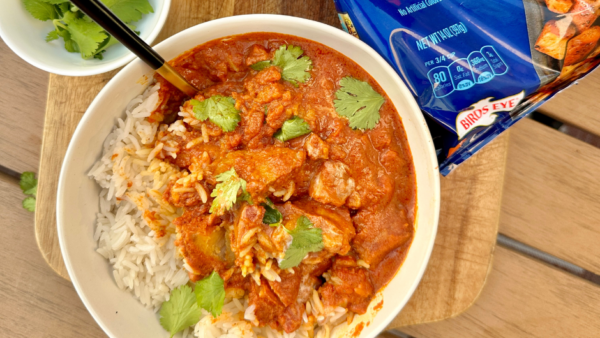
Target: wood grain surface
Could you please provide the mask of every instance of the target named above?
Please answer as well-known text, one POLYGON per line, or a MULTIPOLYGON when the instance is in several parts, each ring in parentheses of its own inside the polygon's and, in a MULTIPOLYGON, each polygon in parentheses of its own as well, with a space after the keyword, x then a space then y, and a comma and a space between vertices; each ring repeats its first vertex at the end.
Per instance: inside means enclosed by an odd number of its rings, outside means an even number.
MULTIPOLYGON (((0 38, 0 62, 3 66, 2 82, 0 80, 0 164, 17 172, 30 171, 36 172, 39 162, 46 96, 48 80, 48 74, 28 64, 11 51, 5 43, 0 38)), ((46 43, 41 39, 39 43, 46 43)))
POLYGON ((502 205, 503 215, 499 231, 508 236, 594 272, 600 274, 600 230, 598 226, 600 218, 600 149, 568 136, 534 121, 525 119, 515 125, 511 132, 511 142, 509 147, 505 194, 502 205))
POLYGON ((485 284, 491 263, 497 235, 505 167, 505 161, 510 133, 504 133, 459 167, 450 175, 441 179, 441 208, 438 232, 429 265, 416 292, 397 318, 389 326, 390 328, 440 320, 458 315, 474 303, 485 284))
MULTIPOLYGON (((422 282, 410 303, 392 325, 397 326, 439 320, 456 315, 467 308, 474 302, 483 286, 488 273, 495 242, 498 224, 508 136, 506 135, 498 139, 450 176, 442 180, 442 209, 439 232, 431 262, 422 282)), ((114 73, 91 77, 76 78, 51 75, 50 81, 40 168, 39 196, 36 214, 36 234, 41 251, 49 263, 61 276, 68 278, 60 252, 56 235, 55 210, 55 197, 59 171, 71 135, 90 102, 114 73)), ((329 0, 311 0, 307 2, 273 1, 200 1, 173 1, 169 18, 160 36, 160 40, 186 28, 204 21, 234 14, 265 13, 296 15, 338 26, 333 2, 329 0)))
POLYGON ((600 78, 600 70, 596 70, 581 80, 575 85, 560 93, 540 107, 539 111, 560 121, 572 125, 596 135, 600 136, 600 119, 599 108, 600 78))
POLYGON ((0 231, 0 297, 0 336, 16 338, 21 337, 100 337, 105 336, 82 303, 70 282, 57 275, 47 264, 41 256, 34 239, 33 214, 20 207, 23 196, 16 180, 0 173, 0 222, 2 231, 0 231))
POLYGON ((538 262, 502 247, 497 247, 494 257, 494 264, 485 288, 476 303, 464 313, 457 317, 439 322, 402 328, 401 331, 420 338, 496 338, 501 337, 512 338, 519 337, 538 338, 561 337, 597 337, 600 330, 600 305, 600 294, 598 286, 538 262))

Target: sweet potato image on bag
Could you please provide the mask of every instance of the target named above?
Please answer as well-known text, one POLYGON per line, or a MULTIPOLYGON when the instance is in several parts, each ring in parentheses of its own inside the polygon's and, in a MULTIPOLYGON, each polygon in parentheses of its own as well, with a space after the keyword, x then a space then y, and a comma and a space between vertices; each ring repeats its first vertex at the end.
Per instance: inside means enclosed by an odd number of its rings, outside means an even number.
POLYGON ((575 33, 575 28, 565 19, 559 21, 551 20, 546 23, 535 45, 535 49, 556 59, 561 60, 565 57, 567 42, 575 33))
POLYGON ((579 32, 583 32, 591 26, 598 17, 599 15, 600 2, 596 1, 588 0, 574 0, 574 4, 569 13, 571 14, 573 23, 576 27, 579 32))
POLYGON ((573 5, 573 0, 546 0, 546 4, 548 9, 553 12, 563 14, 569 12, 569 11, 573 5))
POLYGON ((595 26, 583 32, 579 35, 573 38, 568 42, 567 47, 566 54, 564 62, 564 67, 577 63, 585 59, 595 48, 600 38, 600 26, 595 26))

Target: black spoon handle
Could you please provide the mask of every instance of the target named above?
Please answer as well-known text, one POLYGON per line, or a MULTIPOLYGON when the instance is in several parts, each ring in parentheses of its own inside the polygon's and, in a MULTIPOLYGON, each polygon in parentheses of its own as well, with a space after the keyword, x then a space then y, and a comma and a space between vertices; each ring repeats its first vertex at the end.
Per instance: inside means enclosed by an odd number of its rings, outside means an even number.
POLYGON ((71 0, 72 3, 120 42, 132 52, 166 79, 189 96, 194 96, 198 91, 195 87, 190 84, 174 69, 151 47, 145 42, 99 0, 71 0))

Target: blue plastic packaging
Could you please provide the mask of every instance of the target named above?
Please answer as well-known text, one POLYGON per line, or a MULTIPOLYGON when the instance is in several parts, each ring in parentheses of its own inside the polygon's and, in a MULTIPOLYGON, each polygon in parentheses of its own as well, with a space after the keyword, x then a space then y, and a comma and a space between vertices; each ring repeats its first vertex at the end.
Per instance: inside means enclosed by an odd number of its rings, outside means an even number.
POLYGON ((412 92, 424 113, 431 118, 430 127, 436 145, 441 174, 446 175, 498 135, 557 93, 597 67, 600 62, 600 19, 600 0, 460 0, 334 0, 343 29, 361 39, 375 49, 393 66, 412 92))

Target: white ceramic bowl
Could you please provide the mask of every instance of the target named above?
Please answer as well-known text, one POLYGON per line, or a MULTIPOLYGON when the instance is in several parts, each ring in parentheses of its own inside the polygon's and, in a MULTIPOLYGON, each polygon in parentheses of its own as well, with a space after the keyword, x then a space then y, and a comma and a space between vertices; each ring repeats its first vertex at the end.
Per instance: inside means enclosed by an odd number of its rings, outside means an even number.
MULTIPOLYGON (((95 252, 96 244, 93 240, 95 217, 99 207, 99 186, 85 175, 100 155, 103 142, 112 128, 116 118, 124 116, 124 109, 129 101, 144 90, 147 84, 142 85, 137 81, 144 76, 152 77, 152 70, 137 58, 116 75, 103 89, 91 104, 77 128, 69 146, 61 172, 58 191, 57 212, 59 239, 65 263, 73 284, 86 307, 110 337, 167 337, 165 331, 161 328, 157 315, 143 307, 133 296, 118 289, 114 281, 108 262, 95 252)), ((440 200, 438 168, 433 145, 426 123, 412 95, 391 67, 372 49, 364 43, 338 29, 313 21, 291 17, 274 15, 249 15, 231 17, 204 23, 188 29, 168 39, 156 46, 156 50, 167 59, 171 59, 188 50, 207 41, 230 35, 260 31, 290 34, 314 40, 342 52, 360 65, 375 78, 393 102, 401 116, 408 138, 416 169, 418 200, 415 237, 405 261, 397 275, 383 291, 384 306, 368 327, 363 330, 361 337, 373 337, 386 327, 408 301, 418 284, 426 267, 436 236, 440 200)))
MULTIPOLYGON (((66 50, 62 38, 49 42, 45 41, 46 36, 53 28, 52 21, 41 21, 34 18, 25 8, 21 0, 10 0, 2 2, 2 10, 0 10, 0 36, 13 51, 23 59, 32 65, 45 71, 61 75, 76 76, 86 76, 104 73, 125 65, 134 59, 135 55, 121 44, 110 46, 103 55, 103 60, 92 59, 84 60, 79 53, 71 53, 66 50)), ((154 13, 145 14, 140 21, 134 22, 142 39, 149 44, 153 42, 161 30, 168 16, 171 0, 148 0, 154 9, 154 13)))

